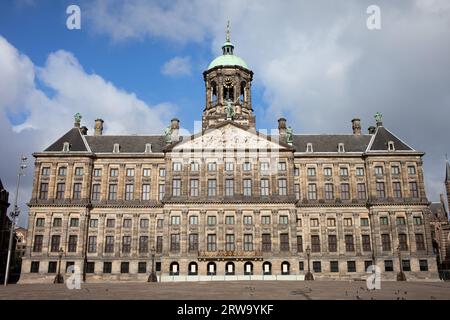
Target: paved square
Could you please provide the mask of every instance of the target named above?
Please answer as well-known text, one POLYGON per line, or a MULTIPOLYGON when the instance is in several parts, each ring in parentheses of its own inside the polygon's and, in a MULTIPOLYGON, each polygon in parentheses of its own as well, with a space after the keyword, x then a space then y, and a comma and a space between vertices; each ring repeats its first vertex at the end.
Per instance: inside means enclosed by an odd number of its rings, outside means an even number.
POLYGON ((246 299, 285 300, 318 300, 322 299, 361 300, 402 300, 421 299, 425 300, 450 299, 450 282, 382 282, 380 290, 367 290, 365 281, 254 281, 236 282, 229 281, 225 282, 137 283, 128 282, 116 283, 90 283, 82 284, 80 290, 70 290, 63 284, 36 284, 0 286, 0 299, 136 299, 162 299, 166 300, 175 299, 202 300, 206 299, 217 300, 242 300, 246 299))

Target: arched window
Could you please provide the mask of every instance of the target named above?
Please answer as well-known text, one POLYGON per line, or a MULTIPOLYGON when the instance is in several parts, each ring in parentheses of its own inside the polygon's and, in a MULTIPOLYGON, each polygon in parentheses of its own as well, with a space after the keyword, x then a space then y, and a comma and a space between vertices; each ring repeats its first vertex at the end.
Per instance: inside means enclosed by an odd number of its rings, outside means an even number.
POLYGON ((246 262, 244 265, 244 275, 253 275, 253 264, 250 262, 246 262))
POLYGON ((239 97, 240 102, 244 102, 245 100, 245 92, 246 82, 244 81, 241 82, 240 91, 240 99, 239 97))
POLYGON ((285 261, 281 263, 281 269, 282 275, 289 275, 290 271, 290 266, 289 262, 285 261))
POLYGON ((217 86, 216 82, 212 81, 214 82, 211 82, 211 101, 212 105, 215 105, 217 102, 217 86))
POLYGON ((344 153, 345 151, 344 143, 339 143, 338 146, 338 152, 340 153, 344 153))
POLYGON ((228 275, 234 275, 235 273, 235 266, 233 262, 228 262, 227 264, 226 262, 225 269, 225 274, 228 275))
POLYGON ((394 141, 393 143, 393 141, 389 141, 388 144, 388 151, 395 151, 394 141))
POLYGON ((197 275, 198 273, 198 266, 196 262, 191 262, 188 267, 189 268, 188 271, 188 275, 197 275))
POLYGON ((313 152, 313 147, 312 143, 307 143, 307 148, 306 152, 311 153, 313 152))
POLYGON ((232 86, 224 86, 223 89, 223 98, 225 101, 229 100, 234 101, 234 87, 232 86))
POLYGON ((179 274, 179 264, 176 262, 172 262, 170 265, 170 275, 174 276, 178 276, 179 274))
POLYGON ((207 275, 216 275, 216 264, 213 262, 209 262, 207 265, 207 275))
POLYGON ((266 261, 266 262, 263 263, 263 275, 271 275, 272 273, 271 263, 266 261))

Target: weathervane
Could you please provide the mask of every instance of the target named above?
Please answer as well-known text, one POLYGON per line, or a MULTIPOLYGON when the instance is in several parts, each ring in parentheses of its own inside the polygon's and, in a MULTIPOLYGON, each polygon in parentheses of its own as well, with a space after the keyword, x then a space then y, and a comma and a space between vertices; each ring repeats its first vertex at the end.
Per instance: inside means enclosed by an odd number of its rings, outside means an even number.
POLYGON ((82 117, 80 113, 76 113, 74 116, 75 121, 76 123, 80 123, 80 122, 82 118, 82 117))
POLYGON ((380 122, 382 122, 382 114, 378 112, 374 115, 374 117, 377 123, 380 122))

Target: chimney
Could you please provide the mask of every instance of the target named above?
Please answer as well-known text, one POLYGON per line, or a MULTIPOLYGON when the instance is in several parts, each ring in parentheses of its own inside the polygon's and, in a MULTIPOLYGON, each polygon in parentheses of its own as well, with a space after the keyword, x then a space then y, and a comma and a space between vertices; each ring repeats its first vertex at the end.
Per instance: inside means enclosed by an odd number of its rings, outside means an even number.
POLYGON ((355 135, 361 135, 361 128, 360 119, 356 118, 355 118, 351 120, 352 124, 352 128, 354 136, 355 135))
POLYGON ((279 138, 280 142, 282 142, 286 143, 287 137, 286 119, 284 118, 279 118, 278 121, 279 138))
POLYGON ((376 128, 374 126, 370 126, 368 129, 369 134, 375 134, 376 128))
POLYGON ((82 135, 87 135, 88 128, 85 126, 84 126, 80 128, 80 131, 82 135))
POLYGON ((171 121, 171 141, 172 143, 180 141, 179 140, 179 119, 175 118, 174 117, 171 121))
POLYGON ((95 122, 95 130, 94 135, 97 136, 101 136, 103 133, 103 125, 104 121, 101 119, 96 119, 95 122))

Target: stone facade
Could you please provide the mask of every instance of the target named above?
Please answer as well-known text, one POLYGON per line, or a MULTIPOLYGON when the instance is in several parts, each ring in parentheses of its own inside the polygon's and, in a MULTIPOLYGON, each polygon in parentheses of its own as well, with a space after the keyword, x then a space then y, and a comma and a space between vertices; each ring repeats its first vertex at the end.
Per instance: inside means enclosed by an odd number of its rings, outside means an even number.
MULTIPOLYGON (((94 135, 89 135, 76 118, 75 126, 45 150, 34 154, 36 158, 32 198, 29 203, 30 209, 27 248, 23 261, 21 282, 52 281, 56 271, 59 249, 63 247, 62 270, 73 264, 83 269, 86 281, 128 280, 146 281, 152 266, 152 247, 155 253, 155 267, 160 280, 302 279, 308 268, 308 256, 306 252, 310 250, 310 266, 315 278, 356 279, 367 277, 366 268, 375 263, 381 270, 382 279, 393 280, 400 269, 400 259, 408 279, 438 279, 429 223, 430 212, 424 186, 421 152, 414 150, 384 127, 380 115, 368 134, 362 134, 359 119, 352 120, 353 133, 338 135, 293 135, 284 118, 279 120, 279 130, 268 134, 257 130, 251 102, 251 84, 253 73, 244 66, 223 64, 204 71, 206 99, 201 132, 191 136, 178 136, 179 120, 173 120, 163 136, 119 136, 103 135, 103 120, 97 118, 94 135)), ((233 47, 228 41, 224 46, 224 54, 233 55, 233 47)))

